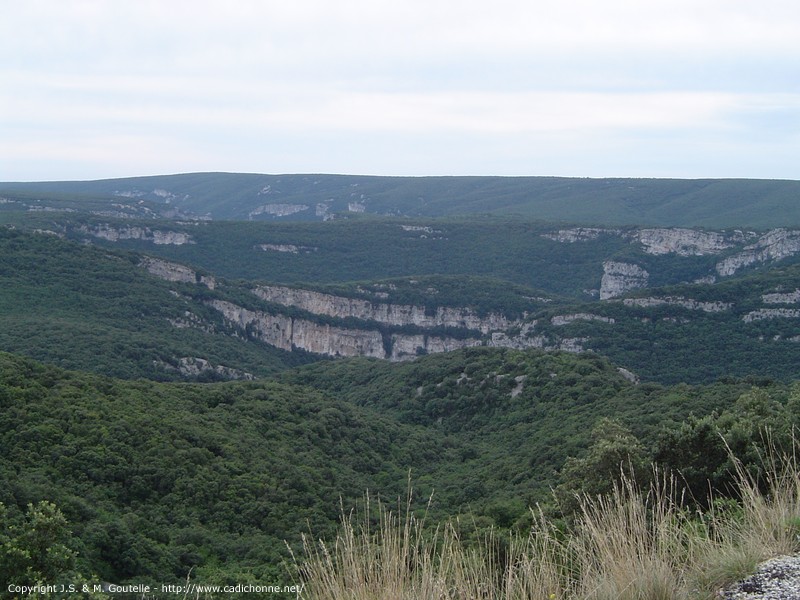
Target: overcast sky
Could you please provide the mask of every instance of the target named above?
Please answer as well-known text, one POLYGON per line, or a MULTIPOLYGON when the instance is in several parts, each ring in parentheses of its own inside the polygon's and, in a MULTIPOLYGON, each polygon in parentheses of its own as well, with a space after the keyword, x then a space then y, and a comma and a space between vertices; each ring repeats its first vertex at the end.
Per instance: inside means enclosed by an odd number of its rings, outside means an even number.
POLYGON ((666 177, 732 177, 800 179, 800 3, 795 0, 396 0, 134 0, 0 0, 0 181, 86 179, 202 171, 400 175, 528 175, 666 177))

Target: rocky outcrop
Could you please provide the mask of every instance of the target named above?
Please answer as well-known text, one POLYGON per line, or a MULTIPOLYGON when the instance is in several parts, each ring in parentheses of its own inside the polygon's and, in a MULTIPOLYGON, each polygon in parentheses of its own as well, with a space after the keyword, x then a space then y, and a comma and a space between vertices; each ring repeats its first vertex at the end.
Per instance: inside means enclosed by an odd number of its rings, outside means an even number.
POLYGON ((310 352, 335 357, 344 357, 363 356, 379 358, 387 358, 380 331, 342 328, 301 319, 293 319, 291 340, 294 347, 310 352))
POLYGON ((629 370, 622 367, 618 367, 617 370, 625 379, 634 384, 640 384, 640 378, 634 373, 629 370))
POLYGON ((718 592, 715 597, 725 600, 794 600, 800 597, 800 555, 783 555, 768 560, 758 565, 754 574, 718 592))
POLYGON ((307 205, 297 204, 270 203, 260 206, 249 212, 248 216, 251 220, 256 216, 263 214, 279 217, 287 216, 308 210, 311 208, 307 205))
POLYGON ((302 253, 307 254, 318 251, 317 247, 306 246, 290 244, 259 244, 255 248, 265 251, 270 251, 295 254, 299 254, 302 253))
POLYGON ((637 239, 644 247, 644 251, 650 254, 659 255, 674 253, 683 256, 695 256, 719 253, 734 246, 733 241, 727 236, 721 233, 682 228, 652 228, 639 230, 636 234, 637 239))
MULTIPOLYGON (((287 351, 298 349, 333 357, 362 356, 387 359, 395 361, 408 360, 420 355, 453 351, 461 348, 485 345, 489 346, 519 348, 544 348, 546 341, 545 337, 529 335, 535 324, 524 324, 517 336, 510 336, 503 332, 494 332, 489 339, 478 335, 463 338, 423 334, 390 333, 386 344, 382 333, 376 329, 347 328, 284 315, 251 310, 224 300, 209 300, 207 304, 221 313, 226 321, 255 339, 287 351)), ((576 346, 571 341, 548 348, 555 349, 563 348, 572 349, 576 346)))
POLYGON ((762 295, 762 301, 766 304, 797 304, 800 300, 800 288, 790 293, 771 293, 762 295))
POLYGON ((635 230, 577 227, 545 233, 543 237, 563 243, 585 242, 595 240, 604 235, 619 236, 641 244, 645 252, 653 255, 674 254, 682 256, 697 256, 709 254, 716 254, 745 242, 749 235, 737 230, 732 233, 708 231, 685 228, 647 228, 635 230))
POLYGON ((756 243, 746 247, 740 252, 724 259, 716 265, 716 271, 721 276, 730 276, 740 269, 760 263, 779 260, 792 256, 800 252, 800 230, 775 229, 760 237, 756 243))
POLYGON ((423 239, 444 240, 449 239, 444 236, 444 231, 440 229, 435 229, 428 226, 406 225, 399 226, 406 232, 416 233, 419 239, 423 239))
POLYGON ((607 261, 603 263, 604 274, 601 280, 600 297, 601 300, 610 299, 621 295, 630 290, 646 287, 648 283, 649 275, 647 271, 635 264, 613 261, 607 261))
POLYGON ((681 297, 674 297, 669 296, 658 298, 654 297, 642 298, 630 298, 622 300, 624 306, 635 306, 648 308, 666 305, 677 306, 691 310, 698 310, 710 313, 716 313, 726 311, 731 309, 733 304, 719 301, 707 302, 698 301, 681 297))
POLYGON ((355 213, 364 213, 366 210, 366 204, 361 201, 348 202, 348 211, 355 213))
POLYGON ((448 327, 475 330, 484 334, 507 329, 517 324, 502 315, 492 313, 483 317, 467 308, 449 307, 439 307, 430 312, 423 306, 382 303, 375 303, 362 299, 339 296, 307 290, 282 286, 260 286, 253 290, 254 294, 266 301, 297 308, 318 315, 323 315, 341 318, 352 318, 395 326, 406 326, 411 325, 425 328, 448 327))
POLYGON ((752 311, 743 316, 742 319, 745 323, 749 323, 761 320, 781 318, 800 318, 800 310, 796 309, 778 308, 765 308, 752 311))
POLYGON ((183 376, 192 377, 197 377, 207 373, 211 373, 220 378, 231 380, 245 380, 250 381, 256 378, 250 373, 221 365, 214 365, 205 359, 196 357, 181 357, 178 362, 178 370, 183 376))
POLYGON ((562 229, 555 232, 542 234, 542 237, 563 243, 570 243, 590 241, 598 238, 604 234, 619 235, 621 231, 614 229, 590 228, 578 227, 579 228, 562 229))
POLYGON ((564 338, 560 340, 558 345, 555 349, 573 353, 579 353, 585 351, 583 344, 590 339, 582 336, 577 338, 564 338))
POLYGON ((215 332, 215 328, 213 324, 207 322, 199 316, 192 312, 187 310, 181 317, 168 319, 169 323, 174 327, 178 329, 197 329, 209 333, 215 332))
POLYGON ((132 227, 114 227, 108 224, 102 224, 91 227, 84 225, 79 228, 80 232, 105 240, 115 242, 123 240, 138 240, 150 242, 159 245, 181 245, 194 243, 190 235, 182 232, 155 230, 148 227, 130 226, 132 227))
POLYGON ((220 312, 226 320, 260 341, 287 351, 298 349, 329 356, 367 356, 379 358, 386 358, 381 332, 375 331, 343 328, 278 314, 271 314, 261 311, 253 311, 229 302, 220 300, 210 300, 207 304, 220 312))
POLYGON ((589 321, 596 321, 613 324, 616 321, 612 318, 602 316, 588 313, 574 313, 576 314, 558 315, 551 318, 551 324, 555 326, 563 326, 578 320, 589 321))
POLYGON ((394 361, 408 360, 423 354, 447 352, 463 348, 483 345, 483 341, 475 338, 459 339, 448 337, 439 337, 422 334, 411 335, 401 334, 392 334, 392 353, 388 358, 394 361))
POLYGON ((215 277, 200 275, 195 271, 187 266, 161 259, 150 257, 145 257, 140 261, 139 266, 144 268, 152 274, 162 279, 169 281, 204 285, 210 289, 214 289, 216 285, 215 277))

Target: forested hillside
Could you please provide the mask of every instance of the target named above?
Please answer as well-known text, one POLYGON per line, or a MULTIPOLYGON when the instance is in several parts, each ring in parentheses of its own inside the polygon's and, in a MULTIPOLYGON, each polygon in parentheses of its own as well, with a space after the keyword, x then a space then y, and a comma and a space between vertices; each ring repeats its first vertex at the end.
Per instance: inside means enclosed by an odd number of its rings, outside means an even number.
POLYGON ((531 177, 372 177, 345 175, 277 175, 222 173, 197 173, 79 182, 0 183, 0 194, 13 206, 37 209, 59 207, 156 216, 246 220, 324 220, 343 213, 427 217, 488 214, 515 214, 528 218, 585 224, 667 226, 750 227, 800 226, 800 182, 774 180, 702 179, 694 180, 658 179, 531 177), (106 199, 105 208, 97 202, 106 199))
MULTIPOLYGON (((642 463, 655 459, 672 468, 684 469, 699 495, 706 476, 722 491, 730 481, 726 451, 717 431, 747 460, 755 460, 752 444, 761 444, 759 427, 771 426, 775 440, 784 440, 798 416, 798 393, 783 385, 730 382, 707 387, 633 386, 598 356, 476 349, 422 358, 413 363, 395 364, 365 360, 326 362, 287 373, 277 381, 207 384, 128 382, 55 369, 7 354, 0 355, 0 500, 5 508, 5 535, 17 540, 13 524, 22 522, 27 504, 53 503, 68 521, 71 534, 61 541, 78 556, 68 564, 74 572, 106 581, 183 581, 190 570, 196 581, 286 582, 284 539, 297 549, 302 532, 331 536, 341 508, 353 506, 366 490, 389 501, 403 496, 410 475, 421 506, 432 492, 432 520, 459 513, 470 515, 475 527, 526 527, 529 505, 540 502, 556 514, 569 507, 554 505, 550 487, 608 489, 614 466, 592 467, 606 435, 624 443, 615 450, 642 463), (568 455, 584 460, 563 469, 568 455), (689 415, 712 415, 700 420, 689 415)), ((11 565, 24 570, 24 560, 11 565)))
POLYGON ((152 275, 139 264, 143 257, 131 253, 111 251, 66 242, 48 234, 27 234, 0 228, 0 349, 27 355, 60 366, 127 378, 180 379, 187 375, 213 380, 261 376, 310 359, 301 353, 287 353, 263 344, 245 343, 230 334, 221 318, 201 301, 203 293, 214 294, 207 286, 164 281, 152 275))
MULTIPOLYGON (((232 269, 224 262, 237 256, 229 247, 275 237, 287 224, 208 225, 223 230, 179 246, 142 241, 75 238, 59 232, 0 230, 0 249, 5 259, 0 271, 0 348, 66 367, 128 378, 219 380, 261 377, 301 363, 342 356, 369 356, 404 361, 423 354, 476 346, 597 352, 609 358, 639 381, 708 383, 722 377, 766 376, 789 382, 797 377, 800 360, 800 270, 793 255, 770 257, 724 277, 714 267, 749 255, 735 247, 719 253, 690 255, 647 253, 647 247, 612 233, 573 242, 550 239, 548 229, 522 224, 502 235, 503 227, 462 223, 448 226, 464 238, 444 253, 408 254, 408 264, 396 266, 405 276, 355 281, 345 279, 351 272, 327 258, 315 267, 334 281, 287 285, 273 283, 287 273, 314 278, 293 253, 275 252, 261 264, 249 258, 232 269), (250 280, 231 279, 191 262, 166 260, 156 255, 219 264, 224 272, 250 273, 250 280), (452 274, 443 274, 426 261, 451 259, 452 274), (647 278, 612 272, 609 265, 647 274, 647 278), (492 243, 469 247, 469 240, 482 234, 492 243), (574 293, 581 284, 598 286, 593 293, 574 293), (542 286, 538 289, 515 282, 533 279, 542 286), (504 257, 497 251, 504 239, 510 250, 504 257), (717 282, 701 277, 710 270, 717 273, 717 282), (485 269, 469 266, 484 264, 489 275, 469 275, 485 269), (272 282, 259 279, 259 274, 272 274, 272 282), (695 283, 662 285, 688 279, 695 283), (225 231, 235 240, 226 245, 225 231)), ((353 243, 351 264, 364 264, 362 274, 376 274, 392 254, 384 240, 408 233, 394 222, 350 223, 316 239, 317 244, 353 243)), ((410 244, 430 242, 414 229, 410 244)))

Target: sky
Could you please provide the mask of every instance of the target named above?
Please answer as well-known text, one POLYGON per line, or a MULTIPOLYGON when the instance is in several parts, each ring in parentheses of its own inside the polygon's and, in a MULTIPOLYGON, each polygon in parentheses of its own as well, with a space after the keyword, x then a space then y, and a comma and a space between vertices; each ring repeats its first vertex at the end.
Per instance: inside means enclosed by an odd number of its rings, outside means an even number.
POLYGON ((765 178, 800 179, 800 3, 795 0, 291 0, 0 0, 0 181, 78 180, 205 171, 272 173, 338 173, 372 175, 535 175, 589 177, 765 178))

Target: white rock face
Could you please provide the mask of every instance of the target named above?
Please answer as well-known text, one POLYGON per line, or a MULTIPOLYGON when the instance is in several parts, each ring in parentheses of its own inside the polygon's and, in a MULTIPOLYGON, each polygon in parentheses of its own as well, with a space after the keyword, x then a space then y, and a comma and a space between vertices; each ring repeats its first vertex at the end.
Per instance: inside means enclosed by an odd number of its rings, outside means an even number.
POLYGON ((354 318, 397 326, 413 325, 428 328, 443 326, 476 330, 485 334, 491 331, 505 330, 516 324, 502 315, 492 313, 483 318, 467 308, 447 307, 438 307, 434 313, 428 314, 424 306, 375 303, 363 299, 342 297, 318 292, 282 286, 261 286, 253 290, 254 294, 267 301, 298 308, 314 314, 331 316, 339 318, 354 318))
POLYGON ((186 266, 168 261, 151 257, 145 257, 140 261, 139 265, 155 276, 170 281, 204 285, 213 290, 217 284, 213 276, 198 276, 197 272, 186 266))
POLYGON ((148 227, 123 227, 115 228, 108 224, 102 224, 93 227, 81 226, 78 231, 109 241, 117 242, 116 241, 133 239, 152 242, 157 245, 180 245, 194 243, 189 234, 181 232, 153 230, 148 227))
POLYGON ((623 294, 630 290, 645 287, 648 285, 649 273, 637 265, 628 263, 613 261, 607 261, 603 263, 604 274, 601 280, 600 297, 601 300, 613 298, 623 294))
POLYGON ((233 368, 220 365, 213 365, 206 359, 195 357, 184 357, 179 359, 178 369, 182 375, 186 376, 195 377, 207 372, 211 372, 225 379, 234 380, 254 380, 255 378, 252 374, 233 368))
POLYGON ((717 273, 722 276, 731 276, 739 269, 759 263, 778 260, 792 256, 800 251, 800 230, 775 229, 762 236, 756 243, 746 247, 743 251, 722 260, 716 266, 717 273))
MULTIPOLYGON (((453 351, 461 348, 485 345, 494 347, 525 348, 544 348, 547 340, 542 336, 530 336, 535 324, 529 323, 522 325, 520 334, 512 337, 503 332, 493 332, 490 339, 475 336, 462 339, 421 334, 406 334, 396 333, 391 335, 391 353, 387 355, 381 332, 377 330, 345 328, 318 323, 304 319, 294 319, 285 315, 274 315, 260 311, 252 311, 232 303, 220 300, 211 300, 206 303, 220 312, 228 322, 267 344, 289 351, 295 348, 329 356, 365 356, 399 361, 412 359, 419 355, 453 351)), ((575 340, 568 340, 548 349, 567 349, 577 352, 575 340)))
POLYGON ((620 230, 613 229, 591 228, 571 228, 558 230, 557 232, 542 234, 542 237, 555 241, 565 243, 571 243, 589 241, 597 239, 603 234, 620 235, 620 230))
POLYGON ((710 313, 722 312, 730 309, 732 304, 719 301, 711 302, 703 302, 681 297, 674 297, 668 296, 659 298, 654 297, 642 298, 630 298, 622 300, 623 304, 627 306, 652 307, 667 305, 679 306, 691 310, 698 310, 710 313))
POLYGON ((563 326, 578 320, 592 321, 596 321, 614 324, 615 322, 614 318, 605 317, 598 315, 587 313, 574 313, 576 314, 562 315, 558 315, 551 318, 551 324, 555 326, 563 326))
POLYGON ((288 204, 274 203, 262 205, 249 212, 249 219, 261 214, 267 214, 280 217, 290 215, 308 210, 310 208, 308 205, 296 204, 288 204))
POLYGON ((260 244, 255 247, 264 251, 270 251, 295 254, 316 252, 319 248, 308 246, 301 246, 290 244, 260 244))
POLYGON ((521 324, 519 334, 514 336, 510 336, 505 332, 493 332, 490 337, 489 346, 506 348, 519 349, 535 348, 542 349, 546 347, 548 340, 544 335, 532 335, 538 322, 534 321, 521 324))
POLYGON ((422 334, 415 335, 395 334, 392 337, 392 354, 389 358, 394 361, 410 360, 421 354, 446 352, 468 347, 481 346, 483 341, 474 338, 462 339, 429 336, 422 334))
POLYGON ((760 320, 780 318, 800 318, 800 310, 796 309, 778 308, 772 308, 768 309, 760 309, 752 311, 742 317, 744 322, 749 323, 760 320))
POLYGON ((354 329, 347 329, 300 319, 292 319, 292 346, 314 353, 337 357, 348 357, 363 356, 379 358, 385 358, 386 355, 381 334, 377 331, 354 329))
POLYGON ((364 213, 366 210, 366 206, 364 202, 358 201, 353 202, 348 202, 348 211, 355 213, 364 213))
POLYGON ((318 203, 315 208, 315 217, 322 217, 324 221, 333 218, 333 215, 329 214, 330 210, 330 206, 324 203, 318 203))
POLYGON ((212 333, 215 331, 215 327, 194 313, 188 310, 184 312, 182 317, 168 320, 172 326, 178 329, 194 328, 208 333, 212 333))
POLYGON ((767 304, 795 304, 800 302, 800 288, 790 293, 771 293, 762 295, 762 301, 767 304))
POLYGON ((558 348, 563 351, 574 353, 579 353, 584 351, 583 343, 585 343, 589 338, 580 337, 582 338, 565 338, 560 341, 558 348))
POLYGON ((618 367, 617 370, 625 379, 632 383, 636 384, 640 384, 640 378, 634 373, 622 367, 618 367))
POLYGON ((721 233, 682 228, 651 228, 638 230, 636 237, 644 247, 645 252, 655 255, 660 255, 672 253, 685 256, 716 254, 735 245, 721 233))
POLYGON ((382 335, 377 331, 341 328, 301 319, 293 319, 285 315, 273 315, 259 311, 252 311, 229 302, 218 300, 210 300, 208 304, 222 313, 224 318, 241 329, 249 332, 256 338, 270 345, 289 351, 295 348, 330 356, 364 356, 385 358, 382 335))

